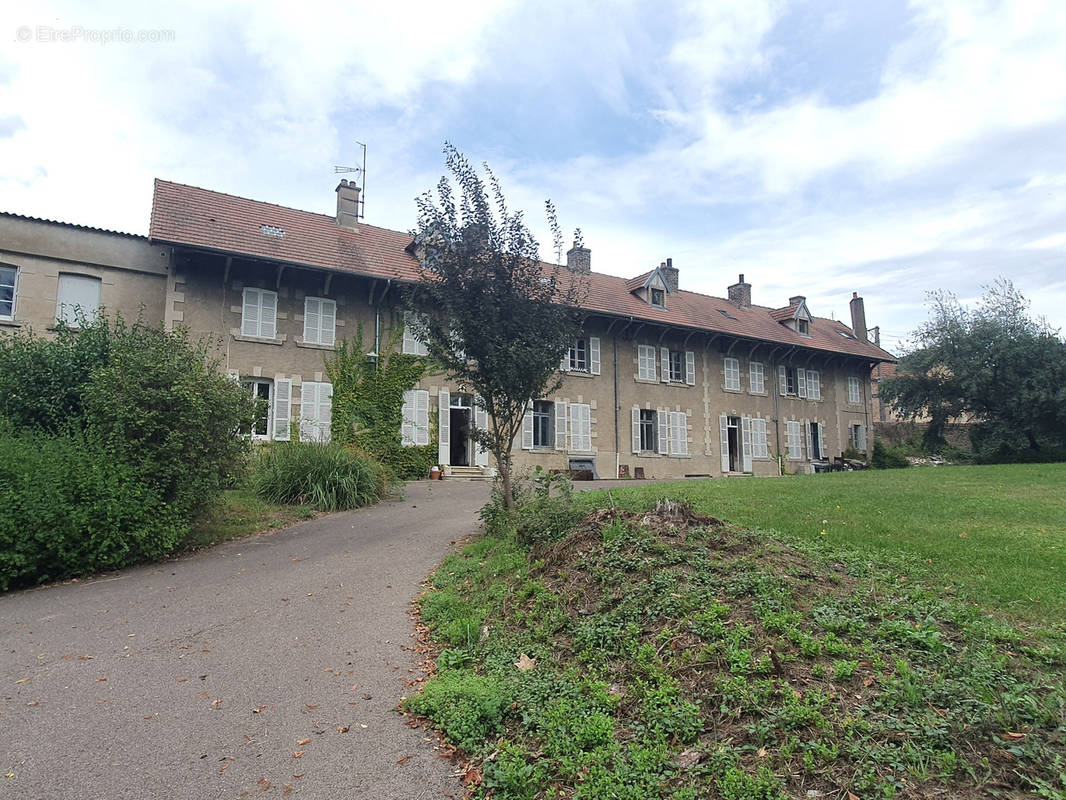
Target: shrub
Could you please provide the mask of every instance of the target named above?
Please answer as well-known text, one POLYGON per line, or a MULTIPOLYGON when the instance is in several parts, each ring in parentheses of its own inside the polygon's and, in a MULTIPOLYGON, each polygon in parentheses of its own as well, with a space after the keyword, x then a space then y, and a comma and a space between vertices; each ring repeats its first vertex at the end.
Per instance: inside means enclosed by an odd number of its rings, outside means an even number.
POLYGON ((878 469, 901 468, 909 467, 910 463, 907 458, 906 454, 901 446, 889 449, 881 441, 874 441, 871 463, 872 467, 878 469))
POLYGON ((385 493, 386 477, 382 466, 372 458, 335 443, 292 442, 275 444, 265 448, 255 464, 251 477, 251 485, 258 497, 271 502, 285 504, 310 504, 323 511, 333 511, 364 506, 378 501, 385 493))
POLYGON ((0 422, 0 591, 110 569, 169 554, 186 534, 187 522, 173 505, 168 505, 152 487, 146 486, 133 466, 113 457, 105 447, 78 431, 65 436, 33 431, 16 432, 10 424, 0 422))
POLYGON ((443 731, 450 741, 470 752, 474 751, 488 739, 499 731, 506 711, 512 701, 501 685, 494 679, 470 673, 453 671, 443 673, 425 685, 422 691, 407 701, 407 707, 430 718, 443 731))

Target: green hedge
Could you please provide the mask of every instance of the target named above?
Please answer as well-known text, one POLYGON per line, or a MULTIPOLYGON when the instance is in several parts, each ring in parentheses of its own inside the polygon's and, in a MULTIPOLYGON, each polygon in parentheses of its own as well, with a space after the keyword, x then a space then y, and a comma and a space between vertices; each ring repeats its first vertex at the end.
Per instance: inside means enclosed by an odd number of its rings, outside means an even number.
POLYGON ((172 551, 183 539, 188 526, 176 508, 169 506, 140 480, 134 467, 113 457, 106 448, 79 433, 62 436, 30 431, 16 432, 9 423, 0 423, 0 591, 119 567, 142 560, 158 558, 172 551))
POLYGON ((309 504, 325 512, 359 507, 375 503, 385 494, 387 480, 385 470, 373 457, 355 451, 336 443, 290 442, 274 444, 264 447, 256 462, 251 475, 251 485, 258 496, 271 502, 283 504, 309 504))

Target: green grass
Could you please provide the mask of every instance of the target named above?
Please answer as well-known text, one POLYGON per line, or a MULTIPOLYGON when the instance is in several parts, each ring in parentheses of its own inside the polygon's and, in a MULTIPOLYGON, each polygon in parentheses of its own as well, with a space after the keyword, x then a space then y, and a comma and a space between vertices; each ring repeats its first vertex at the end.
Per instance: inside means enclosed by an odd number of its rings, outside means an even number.
POLYGON ((316 511, 308 505, 279 505, 260 499, 249 489, 234 489, 225 491, 220 502, 209 509, 205 515, 194 523, 183 545, 184 549, 193 550, 204 548, 228 540, 283 527, 314 518, 316 511))
POLYGON ((1062 590, 1062 577, 1038 600, 1002 587, 991 605, 1023 615, 993 615, 973 602, 1008 565, 1018 586, 1042 580, 1050 569, 1039 557, 1015 559, 993 543, 1062 545, 1061 468, 1011 466, 652 486, 552 498, 526 492, 515 520, 495 509, 488 534, 441 564, 421 602, 422 616, 439 648, 438 673, 406 707, 429 717, 473 759, 476 797, 510 800, 640 798, 768 800, 807 796, 881 798, 1066 797, 1066 629, 1050 605, 1062 590), (697 516, 672 504, 655 509, 662 496, 688 497, 706 513, 748 524, 754 530, 697 516), (531 531, 556 527, 566 517, 570 529, 538 539, 531 531), (560 513, 566 503, 587 508, 585 516, 560 513), (993 566, 966 573, 984 558, 993 566), (948 574, 958 590, 942 590, 948 574))
POLYGON ((823 540, 830 546, 914 559, 906 568, 931 584, 1025 619, 1061 624, 1066 603, 1066 464, 921 468, 745 480, 718 480, 610 490, 614 502, 623 507, 638 507, 661 495, 690 501, 694 509, 748 528, 775 531, 809 541, 823 540))

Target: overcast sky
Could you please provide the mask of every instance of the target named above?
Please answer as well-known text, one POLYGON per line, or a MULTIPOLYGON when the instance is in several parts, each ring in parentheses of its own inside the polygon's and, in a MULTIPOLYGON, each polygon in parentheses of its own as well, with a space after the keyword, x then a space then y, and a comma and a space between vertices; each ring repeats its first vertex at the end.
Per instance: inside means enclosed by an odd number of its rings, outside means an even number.
POLYGON ((776 307, 803 293, 813 314, 847 319, 852 290, 865 296, 868 323, 882 326, 884 345, 892 350, 926 315, 925 290, 947 288, 968 302, 999 275, 1010 279, 1055 326, 1066 323, 1066 2, 705 0, 701 2, 372 3, 355 0, 334 3, 206 2, 189 4, 49 2, 4 4, 0 24, 0 210, 146 234, 154 176, 304 209, 333 213, 336 164, 360 164, 358 141, 368 144, 366 222, 404 231, 414 227, 416 195, 432 186, 443 171, 441 147, 449 139, 475 162, 487 161, 501 178, 511 206, 525 209, 548 260, 554 260, 542 210, 545 197, 555 201, 564 231, 582 228, 595 270, 631 278, 672 256, 683 288, 720 296, 744 272, 756 303, 776 307))

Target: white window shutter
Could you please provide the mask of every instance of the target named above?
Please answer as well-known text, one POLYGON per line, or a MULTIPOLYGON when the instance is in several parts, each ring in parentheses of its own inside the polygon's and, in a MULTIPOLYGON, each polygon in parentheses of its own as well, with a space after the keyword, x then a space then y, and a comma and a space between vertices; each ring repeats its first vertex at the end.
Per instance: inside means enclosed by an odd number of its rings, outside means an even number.
POLYGON ((797 396, 801 398, 807 398, 807 389, 806 370, 803 368, 797 368, 797 396))
POLYGON ((786 365, 779 365, 778 370, 778 381, 779 393, 782 397, 787 395, 787 380, 786 365))
POLYGON ((305 343, 319 343, 320 337, 320 324, 319 322, 321 302, 319 298, 305 297, 303 339, 305 343))
POLYGON ((259 336, 259 289, 245 288, 243 292, 242 309, 242 335, 247 336, 259 336))
POLYGON ((810 423, 808 420, 804 420, 803 424, 806 435, 806 450, 808 461, 813 457, 813 441, 810 423))
POLYGON ((415 411, 414 390, 408 390, 403 392, 403 399, 401 425, 401 442, 402 446, 415 446, 415 411))
POLYGON ((336 315, 336 302, 328 299, 321 300, 320 337, 320 344, 332 347, 335 343, 336 315))
POLYGON ((319 440, 325 442, 331 441, 331 417, 333 388, 331 383, 318 383, 317 411, 317 419, 319 430, 319 440))
POLYGON ((656 420, 657 426, 658 453, 662 455, 668 455, 670 451, 669 445, 670 441, 669 412, 662 410, 657 410, 656 420))
POLYGON ((671 449, 673 455, 684 456, 688 456, 688 415, 684 412, 671 412, 671 449))
POLYGON ((533 419, 532 402, 527 403, 525 412, 522 419, 521 436, 521 449, 528 450, 533 450, 533 419))
POLYGON ((729 453, 728 428, 728 419, 726 415, 720 415, 719 419, 720 423, 721 470, 723 474, 730 472, 729 453))
POLYGON ((277 296, 273 291, 261 290, 260 323, 260 328, 259 337, 271 339, 275 338, 276 334, 277 296))
MULTIPOLYGON (((475 426, 478 430, 487 431, 489 423, 487 410, 482 405, 479 398, 475 405, 474 412, 474 418, 475 426)), ((489 452, 481 442, 475 442, 475 466, 482 467, 487 467, 489 464, 489 452)))
POLYGON ((741 422, 742 448, 742 464, 744 472, 752 472, 752 457, 753 453, 752 442, 751 417, 742 417, 741 422))
POLYGON ((428 445, 430 441, 429 428, 429 392, 426 390, 415 390, 414 395, 414 409, 415 435, 414 437, 416 446, 424 446, 428 445))
POLYGON ((820 383, 820 373, 816 370, 807 370, 807 384, 808 398, 814 400, 821 400, 820 383))
POLYGON ((565 372, 569 371, 570 367, 570 352, 573 345, 572 345, 565 350, 561 359, 559 368, 561 372, 565 372))
POLYGON ((441 466, 450 464, 450 391, 441 388, 438 393, 438 459, 441 466))
POLYGON ((555 403, 554 409, 555 413, 555 448, 558 450, 567 450, 569 444, 567 435, 569 416, 567 403, 563 400, 555 403))
POLYGON ((301 441, 317 441, 314 423, 317 407, 317 384, 305 381, 301 385, 301 406, 299 430, 301 441))
POLYGON ((632 436, 632 452, 635 454, 641 452, 640 420, 640 407, 633 407, 631 411, 631 418, 632 426, 631 430, 632 436))
POLYGON ((859 435, 859 439, 860 445, 858 449, 863 451, 867 451, 867 443, 866 428, 863 424, 858 426, 859 435))
POLYGON ((419 341, 415 336, 411 328, 411 312, 404 311, 404 322, 402 342, 402 354, 419 354, 419 341))
POLYGON ((600 359, 600 341, 598 337, 589 337, 589 367, 591 375, 600 375, 601 370, 600 359))
POLYGON ((661 381, 665 383, 669 381, 670 375, 670 368, 669 349, 665 347, 660 347, 660 359, 661 381))
POLYGON ((820 424, 818 427, 818 447, 821 459, 826 459, 826 453, 824 439, 824 424, 820 424))
POLYGON ((575 403, 570 405, 570 427, 571 449, 580 452, 591 452, 591 423, 590 408, 589 404, 575 403))
POLYGON ((274 440, 288 441, 290 436, 291 399, 292 385, 291 379, 275 379, 274 392, 274 440))
POLYGON ((695 384, 695 355, 694 351, 685 351, 686 375, 686 384, 691 386, 695 384))

